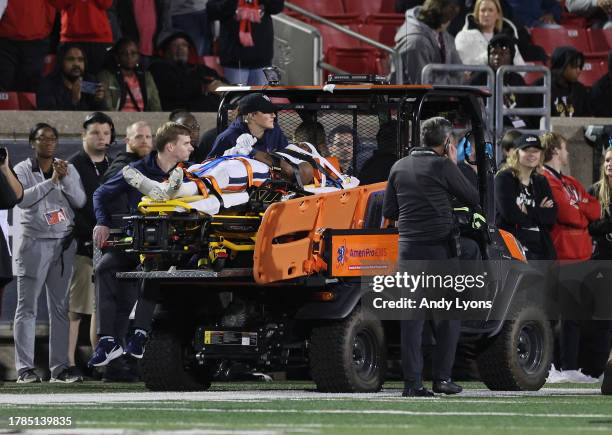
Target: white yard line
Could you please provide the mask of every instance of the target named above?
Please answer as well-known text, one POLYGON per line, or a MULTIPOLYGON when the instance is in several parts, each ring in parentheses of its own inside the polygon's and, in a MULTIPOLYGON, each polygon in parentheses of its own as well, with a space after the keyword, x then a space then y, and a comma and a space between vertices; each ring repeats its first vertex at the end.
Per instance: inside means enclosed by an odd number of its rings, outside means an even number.
MULTIPOLYGON (((0 404, 25 404, 34 405, 38 404, 85 403, 95 404, 125 402, 136 402, 181 401, 196 402, 227 401, 236 402, 245 401, 288 400, 384 400, 389 399, 410 401, 410 399, 401 399, 400 394, 401 390, 388 389, 378 393, 341 393, 337 394, 298 390, 237 391, 181 392, 152 392, 90 393, 68 393, 36 394, 0 394, 0 404)), ((449 403, 468 398, 476 398, 490 400, 498 397, 503 398, 550 397, 554 396, 573 397, 579 397, 587 395, 600 395, 599 389, 591 388, 570 389, 556 388, 547 388, 538 391, 528 392, 493 392, 485 389, 477 390, 467 390, 457 396, 448 399, 441 397, 426 400, 439 400, 449 403)), ((415 399, 419 402, 424 399, 415 399)))

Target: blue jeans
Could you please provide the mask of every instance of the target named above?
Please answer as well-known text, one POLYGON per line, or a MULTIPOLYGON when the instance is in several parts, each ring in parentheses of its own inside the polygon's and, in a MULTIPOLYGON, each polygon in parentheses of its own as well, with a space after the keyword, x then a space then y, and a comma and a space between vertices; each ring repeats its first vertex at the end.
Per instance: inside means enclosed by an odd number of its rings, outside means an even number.
POLYGON ((229 84, 233 84, 256 85, 266 85, 267 81, 264 74, 262 69, 260 68, 257 69, 235 68, 224 67, 224 75, 229 84))

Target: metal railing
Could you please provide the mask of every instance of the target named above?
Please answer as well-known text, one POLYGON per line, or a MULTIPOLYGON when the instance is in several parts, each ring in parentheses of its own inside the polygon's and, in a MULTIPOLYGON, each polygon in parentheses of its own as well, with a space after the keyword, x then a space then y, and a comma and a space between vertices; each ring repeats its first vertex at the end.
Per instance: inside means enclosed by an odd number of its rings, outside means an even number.
MULTIPOLYGON (((341 25, 312 13, 290 2, 285 2, 285 7, 302 15, 318 23, 323 24, 350 36, 358 40, 390 54, 395 71, 395 77, 400 77, 403 70, 403 68, 401 56, 397 50, 368 37, 362 35, 341 25)), ((322 60, 321 59, 318 63, 321 69, 326 69, 333 72, 340 73, 346 73, 346 72, 322 60)))
MULTIPOLYGON (((499 68, 496 73, 495 102, 495 135, 497 143, 502 138, 505 130, 503 123, 504 116, 537 116, 544 117, 544 131, 550 131, 551 125, 551 74, 549 69, 543 66, 525 65, 506 65, 499 68), (519 94, 542 95, 543 106, 535 108, 520 107, 512 108, 508 108, 504 106, 504 96, 509 94, 519 94), (543 73, 543 84, 540 86, 508 86, 504 85, 504 76, 508 73, 535 73, 543 73)), ((523 133, 541 134, 542 129, 512 128, 523 133)))
MULTIPOLYGON (((451 64, 428 64, 423 69, 421 73, 421 83, 426 84, 434 84, 434 73, 438 72, 453 73, 463 73, 467 72, 474 73, 486 73, 486 87, 493 93, 495 82, 495 75, 492 69, 486 65, 473 65, 451 64)), ((494 98, 485 98, 485 116, 486 114, 485 124, 488 131, 493 131, 494 126, 495 104, 494 98)))

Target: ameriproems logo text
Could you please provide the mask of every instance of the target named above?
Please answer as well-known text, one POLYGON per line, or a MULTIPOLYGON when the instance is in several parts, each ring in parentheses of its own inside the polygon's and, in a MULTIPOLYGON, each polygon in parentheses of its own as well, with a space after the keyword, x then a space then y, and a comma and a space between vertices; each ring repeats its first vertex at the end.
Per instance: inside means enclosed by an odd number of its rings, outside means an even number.
POLYGON ((359 258, 376 257, 383 257, 387 256, 387 248, 375 248, 373 249, 367 248, 363 249, 349 249, 349 257, 359 258))

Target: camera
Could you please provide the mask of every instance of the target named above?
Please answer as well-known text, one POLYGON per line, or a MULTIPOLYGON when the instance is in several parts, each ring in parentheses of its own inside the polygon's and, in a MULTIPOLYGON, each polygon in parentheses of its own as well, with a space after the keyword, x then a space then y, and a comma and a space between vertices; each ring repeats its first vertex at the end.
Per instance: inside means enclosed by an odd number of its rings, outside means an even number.
POLYGON ((7 149, 4 147, 0 147, 0 165, 4 163, 6 159, 8 154, 7 153, 7 149))

